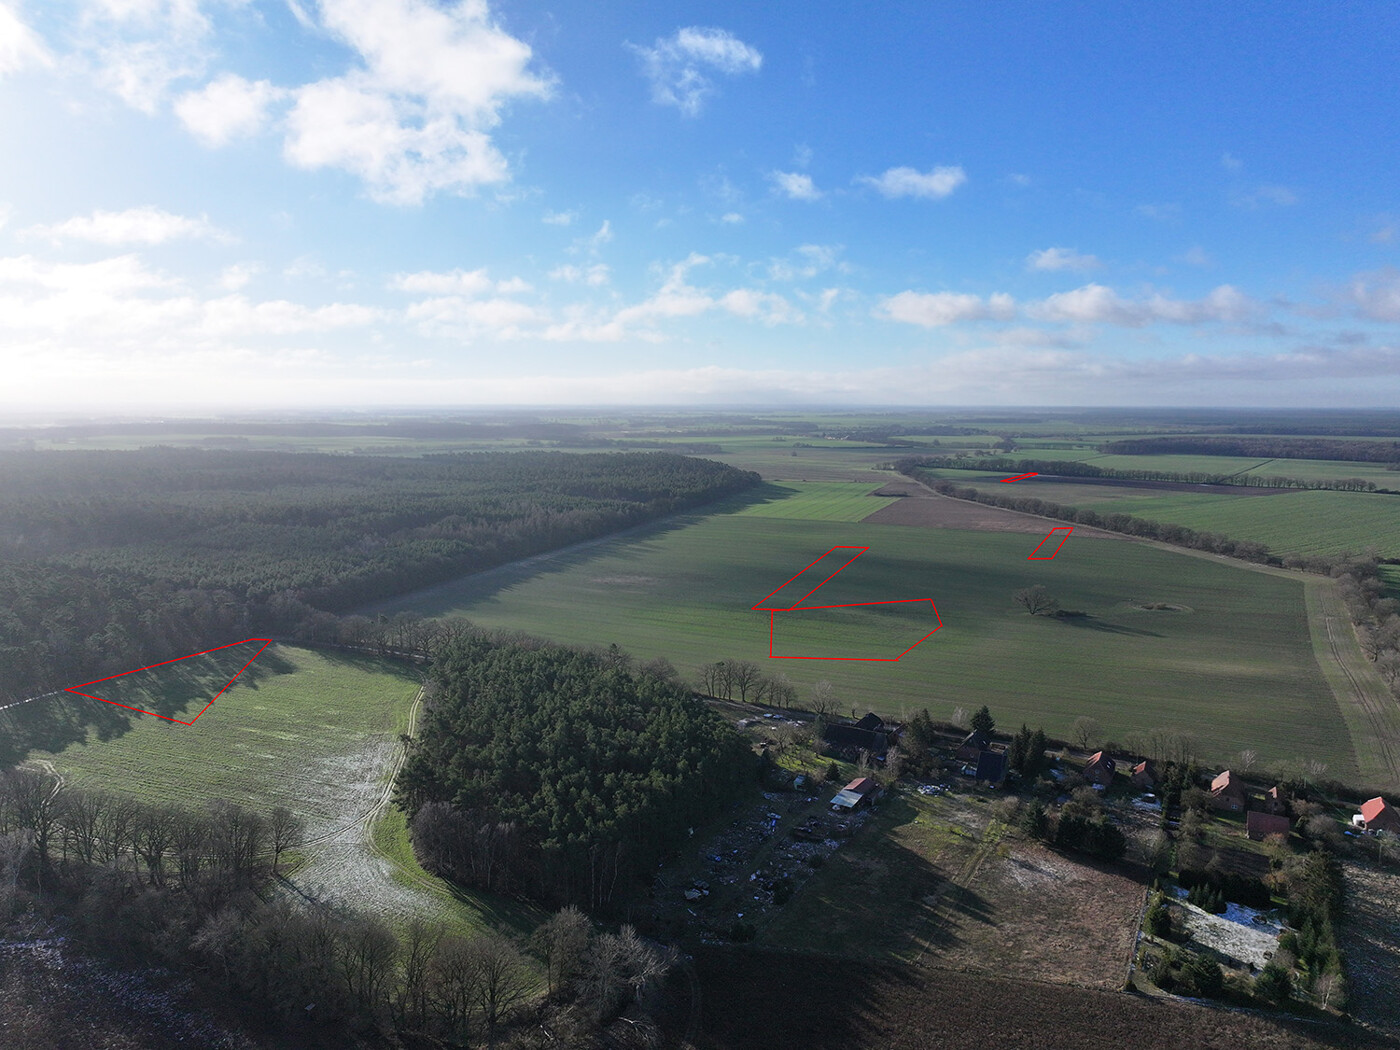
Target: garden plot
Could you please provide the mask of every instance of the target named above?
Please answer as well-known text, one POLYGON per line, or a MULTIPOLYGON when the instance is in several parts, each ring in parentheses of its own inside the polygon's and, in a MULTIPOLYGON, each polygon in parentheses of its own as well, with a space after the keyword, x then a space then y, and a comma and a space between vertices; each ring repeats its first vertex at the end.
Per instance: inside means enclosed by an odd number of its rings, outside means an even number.
MULTIPOLYGON (((1213 914, 1182 900, 1180 904, 1185 928, 1195 943, 1219 953, 1234 967, 1262 969, 1272 958, 1285 927, 1275 913, 1265 912, 1233 903, 1228 903, 1224 914, 1213 914)), ((1186 891, 1178 889, 1178 894, 1184 897, 1186 891)))

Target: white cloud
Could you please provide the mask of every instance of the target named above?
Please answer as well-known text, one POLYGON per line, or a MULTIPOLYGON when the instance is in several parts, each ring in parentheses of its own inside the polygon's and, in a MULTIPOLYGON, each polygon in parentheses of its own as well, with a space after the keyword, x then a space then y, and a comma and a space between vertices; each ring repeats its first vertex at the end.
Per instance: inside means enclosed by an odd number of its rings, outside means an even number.
POLYGON ((792 257, 769 260, 768 273, 773 280, 791 281, 800 278, 811 278, 833 267, 847 273, 850 267, 838 260, 845 247, 840 245, 804 244, 795 249, 792 257))
POLYGON ((262 271, 261 265, 256 263, 241 263, 226 267, 221 273, 218 284, 227 291, 238 291, 247 285, 253 277, 262 271))
POLYGON ((289 93, 265 80, 251 81, 235 74, 225 73, 198 90, 184 94, 175 102, 174 111, 188 131, 210 147, 221 147, 233 139, 257 134, 266 124, 269 107, 277 100, 287 97, 289 93))
POLYGON ((208 42, 212 27, 198 0, 89 0, 83 11, 78 32, 77 48, 94 66, 97 80, 134 108, 148 114, 156 113, 174 82, 200 77, 211 58, 208 42))
POLYGON ((546 211, 542 217, 541 221, 546 224, 565 226, 571 225, 577 217, 577 211, 568 211, 562 212, 546 211))
POLYGON ((1004 181, 1008 184, 1020 187, 1028 187, 1032 184, 1032 180, 1030 176, 1022 173, 1011 173, 1006 176, 1004 181))
POLYGON ((718 91, 709 73, 715 72, 730 75, 757 72, 762 64, 762 54, 724 29, 691 26, 680 29, 670 37, 658 38, 652 48, 628 45, 642 60, 643 72, 650 82, 652 99, 656 104, 676 106, 686 116, 698 116, 706 99, 718 91))
POLYGON ((855 181, 872 186, 888 198, 911 197, 930 199, 940 199, 948 196, 968 180, 961 166, 941 166, 924 173, 910 167, 898 167, 889 169, 878 177, 862 176, 855 181))
POLYGON ((148 269, 134 253, 90 263, 76 264, 49 263, 28 255, 0 258, 0 284, 34 285, 49 290, 67 292, 79 295, 107 296, 149 289, 174 287, 177 281, 148 269))
POLYGON ((414 206, 436 191, 467 193, 481 185, 506 181, 509 167, 487 133, 500 122, 500 109, 512 99, 547 97, 552 83, 530 71, 531 49, 493 24, 485 0, 467 0, 445 9, 423 0, 322 0, 320 8, 325 28, 360 54, 365 67, 297 88, 287 122, 286 157, 292 164, 309 169, 328 167, 346 170, 364 180, 371 197, 385 203, 414 206))
POLYGON ((1099 268, 1101 264, 1099 259, 1091 254, 1082 254, 1073 249, 1054 247, 1043 250, 1030 252, 1026 261, 1028 269, 1044 271, 1085 271, 1099 268))
POLYGON ((283 335, 319 332, 350 327, 362 327, 386 318, 384 311, 359 304, 336 303, 315 307, 283 300, 253 302, 240 295, 231 295, 204 302, 198 328, 206 336, 223 338, 256 335, 283 335))
POLYGON ((1179 257, 1180 261, 1194 266, 1205 267, 1212 265, 1213 261, 1209 254, 1200 246, 1196 245, 1189 249, 1179 257))
POLYGON ((1224 169, 1234 172, 1241 170, 1243 166, 1243 162, 1227 151, 1221 154, 1221 164, 1224 169))
POLYGON ((0 203, 0 229, 3 229, 8 223, 12 213, 12 207, 8 202, 0 203))
POLYGON ((1299 197, 1296 192, 1286 186, 1265 184, 1257 187, 1253 191, 1235 194, 1231 201, 1238 207, 1254 209, 1267 205, 1282 206, 1290 206, 1299 203, 1299 197))
POLYGON ((234 239, 230 234, 209 222, 207 216, 192 218, 171 213, 153 206, 142 206, 115 212, 97 210, 89 216, 76 216, 61 223, 48 226, 38 225, 24 231, 26 236, 46 237, 54 241, 75 239, 110 245, 125 244, 155 245, 178 239, 200 239, 228 243, 234 239))
POLYGON ((4 4, 0 4, 0 76, 21 71, 31 67, 52 65, 52 58, 39 36, 18 17, 17 13, 4 4))
POLYGON ((614 238, 610 223, 610 220, 604 220, 598 230, 589 238, 588 243, 591 248, 595 250, 604 244, 610 243, 614 238))
POLYGON ((1243 322, 1255 316, 1259 309, 1256 303, 1232 286, 1222 284, 1200 300, 1178 300, 1156 293, 1139 300, 1124 299, 1111 289, 1100 284, 1090 284, 1074 290, 1049 296, 1040 302, 1026 305, 1027 313, 1035 319, 1091 324, 1104 323, 1130 327, 1138 327, 1157 322, 1188 324, 1215 322, 1243 322))
POLYGON ((1352 280, 1346 296, 1362 317, 1375 321, 1390 322, 1400 322, 1400 271, 1391 266, 1377 271, 1359 274, 1352 280))
POLYGON ((963 321, 980 320, 1010 320, 1015 314, 1015 303, 1011 296, 1004 293, 996 293, 984 299, 976 295, 950 292, 932 293, 920 293, 905 291, 881 300, 874 311, 876 317, 929 327, 941 326, 963 321))
POLYGON ((535 324, 544 318, 536 307, 507 298, 471 299, 460 296, 447 296, 420 301, 409 306, 405 315, 424 335, 454 338, 472 338, 485 335, 501 338, 516 338, 522 334, 522 326, 535 324))
POLYGON ((803 173, 772 171, 769 176, 776 188, 790 199, 809 202, 821 199, 824 194, 815 185, 811 177, 803 173))
POLYGON ((743 215, 737 212, 728 212, 723 215, 720 220, 722 224, 741 224, 745 221, 743 215))
POLYGON ((492 283, 484 268, 471 271, 456 269, 444 272, 428 271, 394 274, 389 283, 390 289, 417 294, 444 295, 479 295, 491 291, 492 283))
POLYGON ((581 283, 589 286, 598 287, 608 283, 610 272, 609 267, 605 264, 600 263, 583 268, 572 265, 564 265, 551 270, 548 275, 551 279, 573 283, 581 283))
POLYGON ((1146 203, 1137 206, 1134 210, 1140 216, 1162 222, 1174 222, 1179 220, 1181 215, 1181 206, 1176 203, 1146 203))

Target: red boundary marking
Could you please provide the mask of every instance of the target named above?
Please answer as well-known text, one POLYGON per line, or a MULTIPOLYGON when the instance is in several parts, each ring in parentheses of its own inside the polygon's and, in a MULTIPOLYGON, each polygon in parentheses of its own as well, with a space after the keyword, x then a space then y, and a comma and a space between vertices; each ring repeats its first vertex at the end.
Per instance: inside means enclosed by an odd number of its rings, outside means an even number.
POLYGON ((249 638, 237 643, 231 643, 181 657, 159 662, 145 667, 68 687, 64 691, 87 698, 96 700, 129 710, 150 715, 183 725, 192 726, 213 703, 229 689, 243 672, 265 649, 273 641, 269 639, 249 638), (78 691, 82 688, 169 664, 234 647, 261 641, 262 645, 192 720, 188 722, 158 713, 137 708, 78 691))
POLYGON ((1056 555, 1062 547, 1072 531, 1073 526, 1063 526, 1053 528, 1029 556, 1027 560, 1053 560, 1056 555), (1063 530, 1064 535, 1054 552, 1048 555, 1037 557, 1037 554, 1045 543, 1049 541, 1054 534, 1063 530))
POLYGON ((840 660, 883 662, 894 662, 906 655, 943 626, 932 598, 905 599, 819 606, 798 606, 867 551, 870 547, 838 545, 830 549, 752 607, 752 611, 768 611, 770 615, 770 634, 769 657, 773 659, 840 660), (844 608, 913 603, 928 602, 938 625, 898 655, 893 657, 786 656, 777 656, 773 653, 776 615, 781 612, 797 612, 844 608), (851 550, 857 552, 838 568, 791 605, 786 607, 776 607, 765 604, 777 594, 811 569, 829 555, 838 550, 851 550))
POLYGON ((1001 483, 1009 483, 1040 475, 1036 472, 1033 472, 1013 477, 1001 479, 1001 483))

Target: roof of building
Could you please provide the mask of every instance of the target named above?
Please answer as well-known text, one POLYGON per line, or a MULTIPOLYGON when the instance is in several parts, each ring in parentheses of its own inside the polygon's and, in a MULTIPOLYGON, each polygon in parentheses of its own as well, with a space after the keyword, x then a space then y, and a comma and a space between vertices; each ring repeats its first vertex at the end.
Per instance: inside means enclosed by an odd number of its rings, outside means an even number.
POLYGON ((878 784, 871 777, 858 777, 847 784, 843 790, 854 792, 861 795, 866 795, 878 790, 878 784))
POLYGON ((888 747, 888 736, 882 732, 875 732, 852 725, 838 724, 829 724, 824 728, 823 739, 828 742, 839 747, 862 748, 874 754, 884 754, 888 747))
POLYGON ((1107 769, 1112 770, 1116 764, 1114 760, 1110 757, 1106 757, 1102 750, 1092 755, 1086 764, 1085 769, 1088 770, 1100 765, 1107 769))
POLYGON ((1285 797, 1282 787, 1276 784, 1265 792, 1266 797, 1275 801, 1282 801, 1285 797))
POLYGON ((1149 759, 1145 759, 1132 768, 1133 774, 1140 774, 1155 775, 1155 764, 1149 759))
POLYGON ((1230 770, 1225 770, 1214 778, 1211 784, 1211 794, 1234 793, 1242 792, 1240 784, 1234 779, 1230 770))
POLYGON ((1246 815, 1246 823, 1247 833, 1251 838, 1257 835, 1261 838, 1272 834, 1280 834, 1287 835, 1290 830, 1290 822, 1287 817, 1258 810, 1251 810, 1246 815))
POLYGON ((835 807, 846 808, 853 808, 863 801, 865 796, 847 789, 842 789, 832 800, 831 805, 835 807))
POLYGON ((1006 771, 1006 755, 1002 752, 982 751, 979 755, 976 774, 976 779, 996 783, 1004 779, 1006 771))
POLYGON ((1375 820, 1390 808, 1382 796, 1378 796, 1365 802, 1361 805, 1360 812, 1364 820, 1369 823, 1375 820))
POLYGON ((883 729, 884 725, 883 720, 873 712, 869 712, 855 723, 856 728, 872 731, 879 731, 883 729))

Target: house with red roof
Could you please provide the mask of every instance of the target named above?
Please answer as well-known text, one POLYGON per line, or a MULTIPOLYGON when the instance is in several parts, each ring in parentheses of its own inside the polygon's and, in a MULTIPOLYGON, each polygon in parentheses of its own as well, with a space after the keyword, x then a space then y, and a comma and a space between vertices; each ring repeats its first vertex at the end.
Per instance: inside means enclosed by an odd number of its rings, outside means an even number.
POLYGON ((1155 764, 1149 759, 1145 759, 1133 767, 1130 775, 1132 784, 1141 790, 1148 791, 1155 791, 1157 784, 1157 772, 1155 764))
POLYGON ((1363 803, 1358 814, 1359 820, 1353 818, 1353 823, 1369 831, 1383 830, 1400 835, 1400 814, 1382 798, 1378 796, 1363 803))
POLYGON ((1243 784, 1227 769, 1213 779, 1210 789, 1211 803, 1214 808, 1230 812, 1243 812, 1246 807, 1247 797, 1243 784))
POLYGON ((1102 751, 1098 751, 1090 757, 1082 771, 1085 780, 1092 784, 1106 788, 1112 783, 1116 768, 1116 762, 1102 751))

